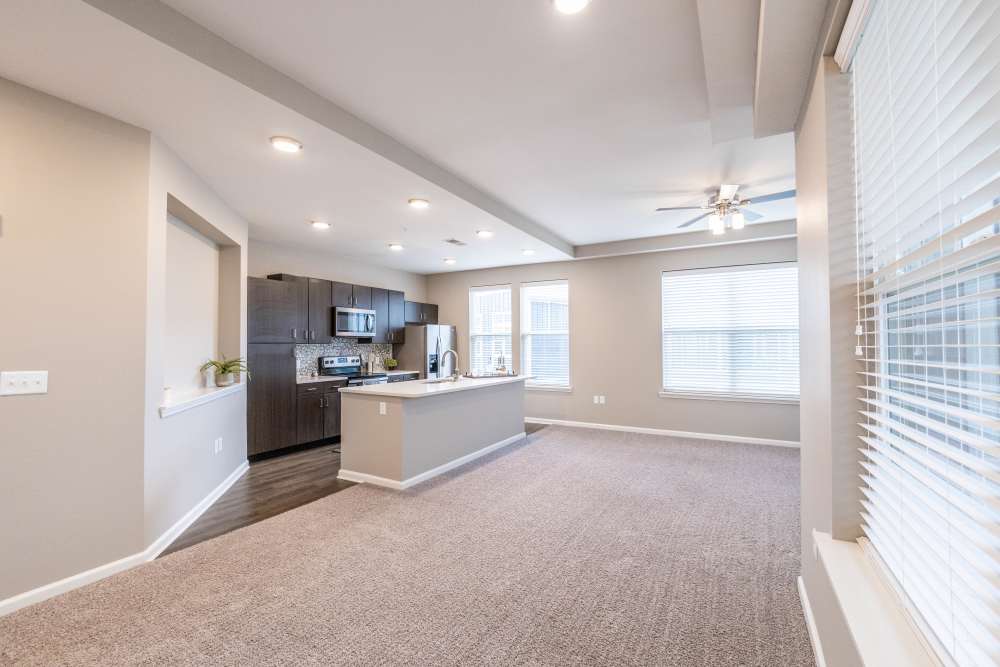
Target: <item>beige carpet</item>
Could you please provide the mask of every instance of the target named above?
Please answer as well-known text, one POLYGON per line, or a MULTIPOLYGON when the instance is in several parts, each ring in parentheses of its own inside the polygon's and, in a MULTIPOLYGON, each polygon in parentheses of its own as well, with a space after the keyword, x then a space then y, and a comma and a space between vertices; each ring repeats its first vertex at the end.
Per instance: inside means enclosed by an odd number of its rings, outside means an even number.
POLYGON ((798 458, 797 450, 551 427, 532 434, 526 442, 403 493, 361 485, 0 619, 0 665, 183 664, 239 665, 400 664, 423 665, 814 665, 796 591, 799 541, 798 458))

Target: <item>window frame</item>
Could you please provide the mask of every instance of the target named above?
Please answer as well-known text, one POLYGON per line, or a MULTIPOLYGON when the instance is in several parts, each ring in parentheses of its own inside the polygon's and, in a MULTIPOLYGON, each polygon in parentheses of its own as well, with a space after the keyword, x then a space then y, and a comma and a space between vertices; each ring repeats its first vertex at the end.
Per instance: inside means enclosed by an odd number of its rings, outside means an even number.
POLYGON ((518 340, 519 346, 518 355, 519 371, 526 374, 525 353, 525 338, 533 333, 526 331, 524 313, 526 288, 536 286, 565 285, 567 301, 567 325, 565 333, 567 338, 567 381, 564 385, 527 380, 525 384, 527 389, 540 391, 567 392, 572 392, 572 345, 571 324, 572 310, 570 302, 570 279, 551 279, 537 281, 521 282, 518 286, 518 299, 519 303, 518 320, 518 340))
POLYGON ((467 317, 468 329, 468 372, 473 374, 473 355, 474 339, 476 335, 490 335, 495 336, 503 334, 475 334, 473 326, 473 294, 478 291, 493 291, 505 289, 508 291, 511 319, 511 326, 509 334, 511 353, 507 365, 509 371, 513 370, 512 364, 514 363, 513 335, 514 330, 513 286, 510 282, 490 285, 475 285, 469 287, 467 301, 468 313, 467 317))
POLYGON ((666 274, 704 274, 730 272, 756 267, 798 267, 798 262, 794 260, 781 261, 682 269, 662 269, 658 272, 659 286, 659 317, 657 323, 657 332, 660 356, 660 372, 658 396, 662 398, 675 398, 697 400, 775 404, 799 405, 801 396, 801 382, 799 394, 795 396, 784 396, 722 392, 689 391, 670 389, 663 386, 666 359, 664 352, 664 344, 663 279, 666 274))

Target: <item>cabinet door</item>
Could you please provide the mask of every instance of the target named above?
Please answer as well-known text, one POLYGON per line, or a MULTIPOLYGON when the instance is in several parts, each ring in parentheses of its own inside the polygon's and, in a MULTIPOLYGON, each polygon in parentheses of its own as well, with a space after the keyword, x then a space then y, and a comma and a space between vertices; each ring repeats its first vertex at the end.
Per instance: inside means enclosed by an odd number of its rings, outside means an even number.
POLYGON ((405 316, 404 295, 402 292, 389 290, 388 295, 388 324, 389 328, 388 335, 388 342, 395 344, 400 344, 405 342, 405 316))
POLYGON ((298 290, 294 283, 262 278, 248 278, 248 343, 283 343, 300 342, 304 340, 304 331, 299 322, 298 305, 298 290))
POLYGON ((373 343, 389 343, 389 309, 388 290, 379 288, 371 288, 372 302, 371 308, 376 312, 376 328, 375 335, 372 340, 373 343))
POLYGON ((324 437, 332 437, 341 435, 341 395, 336 389, 328 391, 325 395, 324 437))
POLYGON ((370 309, 372 306, 372 288, 368 286, 353 285, 354 307, 362 309, 370 309))
POLYGON ((339 282, 334 282, 332 286, 333 292, 333 299, 332 306, 339 307, 349 308, 353 306, 353 285, 339 282))
POLYGON ((418 302, 405 301, 404 310, 405 324, 424 324, 423 319, 422 304, 418 302))
POLYGON ((297 398, 297 443, 306 443, 322 439, 324 435, 325 406, 326 396, 318 387, 312 387, 317 391, 313 393, 300 392, 297 398))
POLYGON ((438 324, 438 305, 434 304, 428 304, 422 304, 423 322, 427 324, 438 324))
POLYGON ((332 310, 333 294, 333 283, 325 280, 310 278, 308 290, 309 304, 309 321, 310 343, 331 343, 333 338, 333 314, 332 310))
POLYGON ((296 444, 296 363, 294 353, 294 344, 250 344, 248 348, 248 363, 253 379, 248 384, 248 455, 254 455, 276 450, 296 444))
POLYGON ((311 333, 309 329, 309 311, 308 278, 287 274, 273 274, 268 276, 269 280, 282 282, 293 285, 295 290, 296 317, 294 327, 296 334, 295 338, 296 342, 311 342, 311 333))

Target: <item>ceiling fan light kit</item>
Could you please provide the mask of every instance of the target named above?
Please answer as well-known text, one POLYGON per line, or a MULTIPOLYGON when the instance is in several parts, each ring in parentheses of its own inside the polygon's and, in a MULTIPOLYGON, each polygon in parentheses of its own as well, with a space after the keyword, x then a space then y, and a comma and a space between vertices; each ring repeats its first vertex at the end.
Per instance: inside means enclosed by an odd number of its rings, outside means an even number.
POLYGON ((679 225, 679 229, 686 228, 703 219, 708 218, 709 230, 715 235, 724 234, 727 229, 740 230, 744 228, 747 221, 752 222, 765 216, 745 208, 751 205, 787 199, 795 196, 795 189, 747 199, 740 198, 737 194, 740 185, 722 184, 718 192, 706 205, 700 206, 665 207, 657 208, 656 212, 683 210, 701 210, 706 212, 679 225))

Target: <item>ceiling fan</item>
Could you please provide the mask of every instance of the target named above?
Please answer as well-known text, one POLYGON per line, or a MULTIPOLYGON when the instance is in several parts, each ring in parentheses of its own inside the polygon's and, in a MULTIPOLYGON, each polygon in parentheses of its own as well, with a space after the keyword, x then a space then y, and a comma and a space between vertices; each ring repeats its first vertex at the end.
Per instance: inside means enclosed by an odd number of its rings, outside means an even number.
POLYGON ((707 217, 709 218, 709 228, 713 234, 719 235, 725 233, 727 228, 736 230, 744 228, 746 220, 752 222, 764 216, 745 208, 751 205, 791 198, 796 195, 796 190, 789 190, 742 200, 737 193, 740 186, 731 184, 722 184, 717 194, 711 198, 706 205, 698 206, 667 207, 657 208, 655 212, 682 210, 702 210, 706 212, 679 225, 678 229, 685 228, 707 217))

